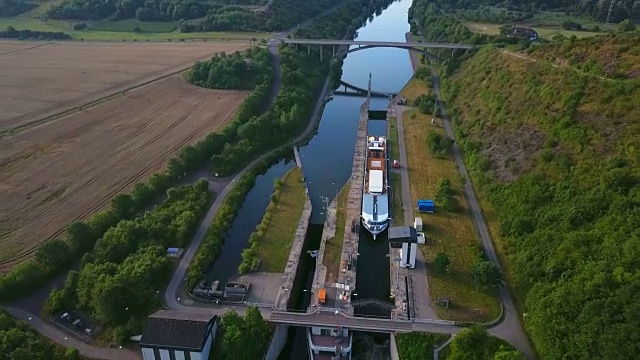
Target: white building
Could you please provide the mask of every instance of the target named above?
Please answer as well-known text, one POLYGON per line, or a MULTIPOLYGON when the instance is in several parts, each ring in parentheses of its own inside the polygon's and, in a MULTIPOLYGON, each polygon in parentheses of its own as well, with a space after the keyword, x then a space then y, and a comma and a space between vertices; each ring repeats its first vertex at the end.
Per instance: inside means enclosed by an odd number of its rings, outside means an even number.
POLYGON ((140 342, 140 346, 144 360, 208 360, 210 351, 216 334, 218 323, 217 316, 161 310, 150 316, 140 342))
POLYGON ((307 334, 310 357, 311 360, 351 360, 352 337, 348 329, 339 327, 315 327, 307 328, 307 334))
POLYGON ((400 226, 398 227, 393 227, 389 229, 388 239, 392 248, 400 248, 400 260, 399 267, 415 269, 415 262, 417 251, 418 235, 414 227, 408 226, 400 226))

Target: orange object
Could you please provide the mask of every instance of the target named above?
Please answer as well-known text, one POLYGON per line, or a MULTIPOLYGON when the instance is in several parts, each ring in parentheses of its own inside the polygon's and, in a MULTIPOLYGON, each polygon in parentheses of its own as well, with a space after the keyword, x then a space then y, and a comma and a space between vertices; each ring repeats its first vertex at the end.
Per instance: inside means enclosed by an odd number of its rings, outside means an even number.
POLYGON ((322 288, 320 290, 319 288, 318 300, 320 304, 324 304, 326 300, 326 289, 322 288))

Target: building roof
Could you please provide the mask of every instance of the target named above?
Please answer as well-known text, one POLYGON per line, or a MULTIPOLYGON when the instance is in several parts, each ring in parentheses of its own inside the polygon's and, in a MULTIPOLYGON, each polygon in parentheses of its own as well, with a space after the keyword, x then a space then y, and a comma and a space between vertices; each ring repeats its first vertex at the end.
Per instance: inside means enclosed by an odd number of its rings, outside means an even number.
POLYGON ((182 348, 200 350, 204 347, 207 332, 210 322, 215 321, 216 315, 209 315, 174 311, 160 310, 149 317, 140 342, 140 346, 149 345, 168 348, 182 348))
POLYGON ((401 226, 397 227, 393 227, 389 228, 388 237, 390 241, 413 242, 417 242, 417 233, 414 227, 408 226, 401 226))
POLYGON ((382 193, 384 188, 384 172, 381 170, 370 170, 369 175, 369 182, 368 191, 372 193, 382 193))

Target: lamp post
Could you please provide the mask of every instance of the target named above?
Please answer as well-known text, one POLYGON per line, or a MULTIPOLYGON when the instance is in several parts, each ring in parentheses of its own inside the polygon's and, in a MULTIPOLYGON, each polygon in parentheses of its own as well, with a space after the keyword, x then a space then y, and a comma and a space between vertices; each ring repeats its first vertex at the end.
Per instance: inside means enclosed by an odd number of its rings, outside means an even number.
POLYGON ((335 186, 335 193, 334 198, 337 199, 338 193, 338 186, 336 182, 331 183, 335 186))

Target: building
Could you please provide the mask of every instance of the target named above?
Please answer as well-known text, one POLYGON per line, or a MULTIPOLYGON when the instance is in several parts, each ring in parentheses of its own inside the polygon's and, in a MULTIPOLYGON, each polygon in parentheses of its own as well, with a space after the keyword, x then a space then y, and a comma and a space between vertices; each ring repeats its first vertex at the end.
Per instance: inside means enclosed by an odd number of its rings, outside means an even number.
POLYGON ((391 247, 394 248, 400 248, 400 267, 407 268, 415 268, 415 260, 417 251, 418 235, 414 227, 408 226, 401 226, 399 227, 393 227, 389 229, 388 239, 391 247))
POLYGON ((140 342, 140 346, 144 360, 208 360, 210 351, 217 331, 218 321, 217 316, 161 310, 150 316, 140 342))
POLYGON ((315 326, 307 329, 307 334, 309 353, 309 358, 312 360, 351 360, 352 336, 348 329, 340 327, 321 327, 315 326))
POLYGON ((527 39, 530 41, 536 41, 539 37, 538 33, 534 29, 522 27, 513 26, 513 27, 507 29, 506 33, 507 37, 512 38, 516 38, 527 39))

